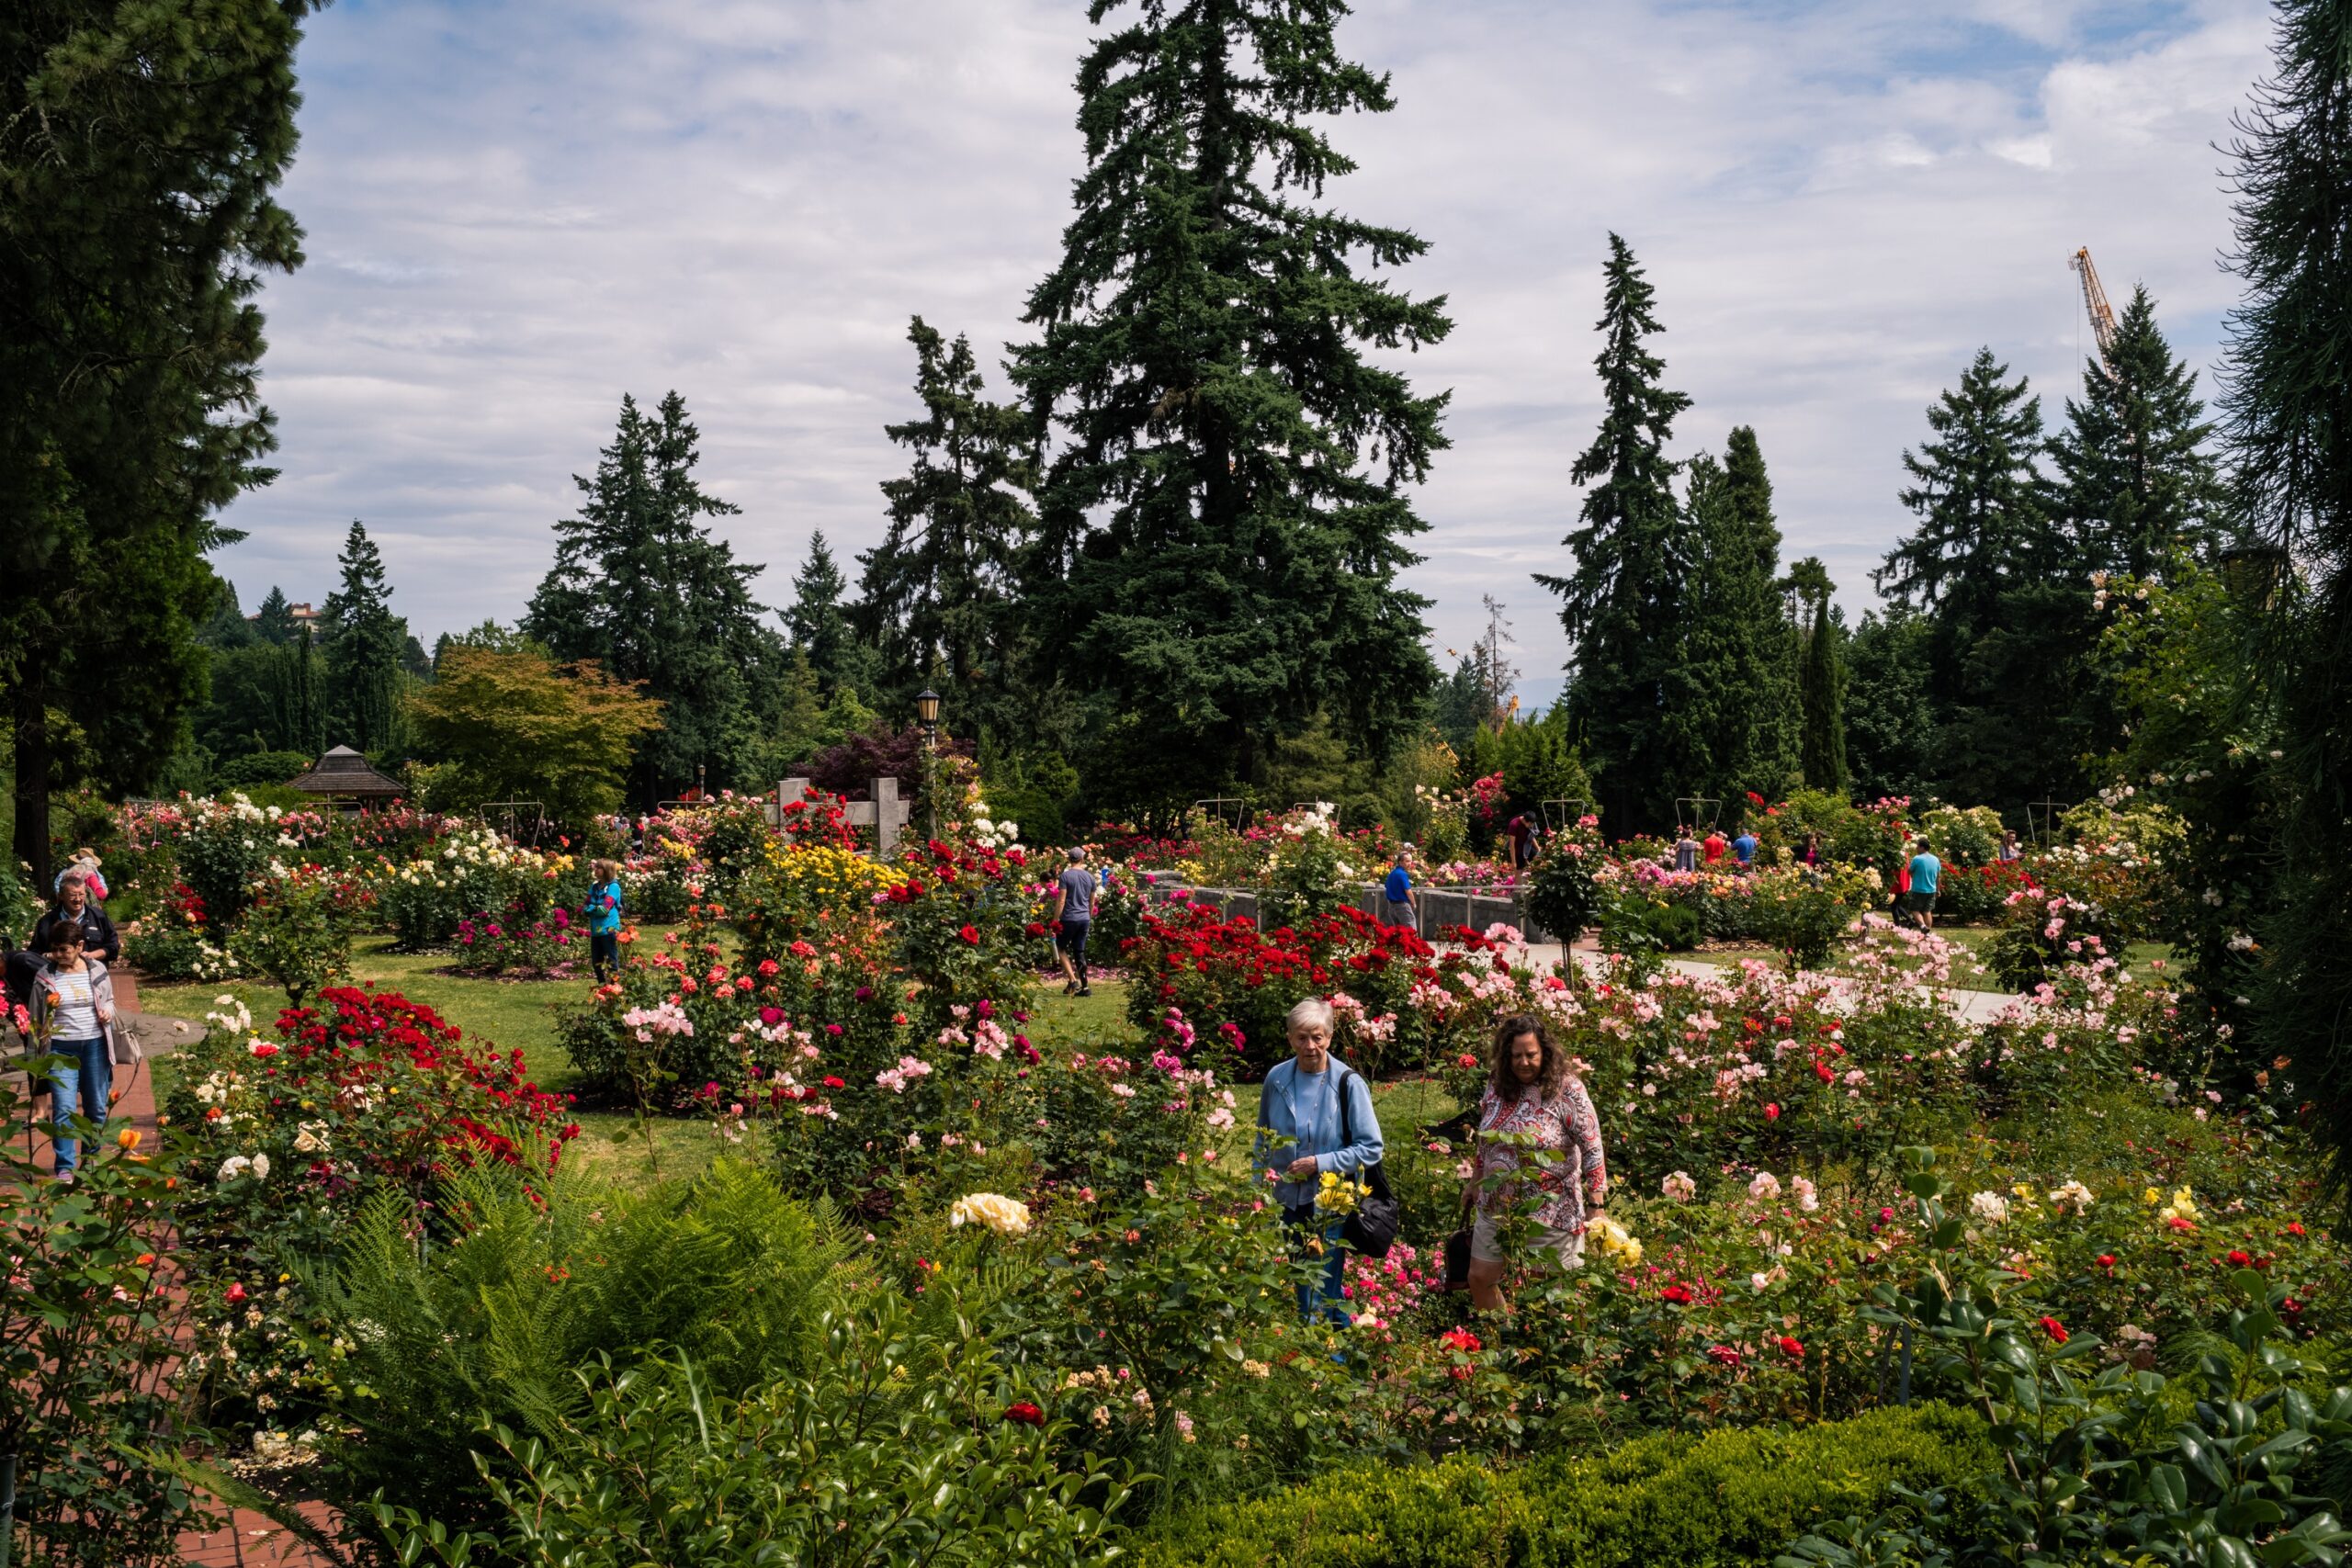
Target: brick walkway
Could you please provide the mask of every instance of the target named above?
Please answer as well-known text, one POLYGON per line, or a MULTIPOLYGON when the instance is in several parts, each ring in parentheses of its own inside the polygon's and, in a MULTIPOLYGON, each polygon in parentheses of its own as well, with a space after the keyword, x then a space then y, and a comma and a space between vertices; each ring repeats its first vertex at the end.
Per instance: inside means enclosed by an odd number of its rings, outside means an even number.
MULTIPOLYGON (((280 1526, 261 1516, 237 1510, 226 1526, 205 1534, 188 1532, 180 1542, 182 1562, 202 1568, 332 1568, 332 1562, 295 1539, 280 1526)), ((153 1137, 157 1130, 152 1060, 125 1070, 116 1081, 115 1113, 153 1137)), ((139 1011, 137 982, 133 976, 117 970, 114 975, 117 1005, 125 1015, 139 1011)), ((333 1514, 319 1504, 305 1505, 303 1515, 323 1529, 332 1529, 333 1514)))

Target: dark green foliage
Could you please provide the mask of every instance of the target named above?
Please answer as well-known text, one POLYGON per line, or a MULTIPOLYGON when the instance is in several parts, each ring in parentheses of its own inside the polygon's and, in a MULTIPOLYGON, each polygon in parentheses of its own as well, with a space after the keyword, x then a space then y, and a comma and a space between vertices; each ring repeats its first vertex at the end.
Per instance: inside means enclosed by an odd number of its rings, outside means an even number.
POLYGON ((1433 700, 1433 722, 1441 737, 1459 756, 1467 756, 1480 726, 1493 723, 1495 715, 1480 667, 1471 656, 1463 655, 1452 674, 1442 679, 1433 700))
POLYGON ((213 770, 211 781, 213 788, 223 790, 254 785, 281 785, 309 769, 316 760, 315 753, 267 750, 250 753, 221 763, 213 770))
POLYGON ((822 691, 829 694, 846 685, 854 686, 867 674, 865 650, 857 644, 842 597, 847 586, 821 529, 811 533, 807 558, 794 579, 794 600, 784 616, 793 649, 805 656, 822 691))
POLYGON ((299 230, 270 197, 296 146, 293 58, 307 0, 225 0, 200 7, 47 0, 0 8, 0 532, 10 556, 0 587, 0 705, 14 733, 16 852, 48 878, 48 795, 78 773, 110 791, 143 788, 183 744, 186 715, 204 694, 198 626, 215 608, 215 581, 201 558, 223 538, 212 517, 242 491, 272 476, 259 462, 273 444, 270 414, 257 401, 261 272, 300 264, 299 230))
POLYGON ((1935 723, 1928 693, 1931 628, 1926 618, 1896 610, 1883 616, 1868 612, 1846 645, 1847 669, 1844 716, 1852 792, 1862 799, 1927 795, 1935 723))
POLYGON ((1732 797, 1751 790, 1777 798, 1794 780, 1794 689, 1789 679, 1789 632, 1777 586, 1780 536, 1771 510, 1770 486, 1754 431, 1746 425, 1733 430, 1723 462, 1702 454, 1690 464, 1688 502, 1693 557, 1690 574, 1681 588, 1682 625, 1679 655, 1668 678, 1664 728, 1678 792, 1732 797))
POLYGON ((429 1499, 444 1518, 473 1517, 484 1495, 469 1450, 483 1416, 547 1438, 590 1405, 580 1374, 684 1352, 713 1395, 732 1394, 813 1366, 841 1249, 824 1220, 786 1199, 770 1176, 742 1161, 722 1160, 698 1179, 631 1193, 563 1172, 531 1191, 495 1168, 457 1176, 440 1205, 468 1232, 457 1246, 446 1232, 421 1248, 413 1234, 414 1204, 395 1197, 362 1210, 334 1266, 308 1281, 333 1321, 356 1326, 337 1382, 341 1410, 365 1435, 345 1449, 336 1472, 356 1499, 384 1486, 395 1496, 429 1499))
POLYGON ((2051 493, 2033 464, 2043 445, 2041 412, 2023 377, 2014 381, 1986 348, 1928 412, 1931 438, 1903 459, 1915 482, 1900 494, 1919 523, 1873 576, 1894 607, 1926 616, 1926 690, 1933 735, 1920 782, 1943 797, 1988 804, 2014 817, 2048 791, 2071 800, 2081 789, 2079 761, 2098 739, 2080 692, 2090 680, 2089 567, 2080 560, 2050 513, 2051 493))
POLYGON ((2241 480, 2241 499, 2251 531, 2301 573, 2301 585, 2267 615, 2266 673, 2280 702, 2280 781, 2286 807, 2259 1016, 2259 1054, 2291 1055, 2315 1103, 2312 1122, 2330 1148, 2336 1186, 2352 1187, 2352 901, 2345 897, 2346 868, 2352 865, 2352 255, 2344 240, 2352 224, 2352 0, 2284 0, 2277 8, 2276 68, 2239 125, 2235 266, 2247 295, 2232 318, 2226 434, 2241 480))
POLYGON ((678 393, 671 391, 650 418, 624 396, 615 441, 601 451, 594 478, 573 477, 584 499, 579 515, 557 523, 557 560, 534 596, 522 629, 563 661, 594 660, 616 679, 643 682, 644 694, 663 702, 663 728, 640 739, 628 790, 640 809, 696 783, 697 769, 707 767, 710 787, 763 784, 745 773, 745 753, 764 721, 763 698, 773 696, 785 653, 779 639, 759 624, 748 583, 762 569, 735 561, 730 545, 710 537, 701 519, 733 514, 740 509, 704 491, 695 477, 699 436, 678 393))
POLYGON ((2206 447, 2214 427, 2202 420, 2203 403, 2195 396, 2195 374, 2174 355, 2154 320, 2153 301, 2140 286, 2119 320, 2113 356, 2086 367, 2083 399, 2067 401, 2068 426, 2050 443, 2058 513, 2074 543, 2074 556, 2087 568, 2143 577, 2161 572, 2181 550, 2204 555, 2233 536, 2231 505, 2218 460, 2206 447))
POLYGON ((291 605, 281 589, 274 585, 258 608, 252 627, 255 639, 277 646, 287 646, 294 641, 298 630, 291 605))
POLYGON ((1844 628, 1832 603, 1833 586, 1819 558, 1808 557, 1794 565, 1784 583, 1795 610, 1792 631, 1804 627, 1796 641, 1798 729, 1797 742, 1799 773, 1804 786, 1844 796, 1849 778, 1844 715, 1845 689, 1844 628))
POLYGON ((1342 1469, 1263 1502, 1216 1506, 1181 1516, 1138 1544, 1137 1568, 1368 1568, 1390 1564, 1476 1564, 1490 1568, 1649 1568, 1655 1564, 1763 1565, 1815 1522, 1880 1506, 1894 1487, 1971 1492, 1996 1461, 1981 1422, 1971 1414, 1939 1405, 1891 1409, 1795 1430, 1717 1430, 1703 1437, 1660 1433, 1594 1457, 1547 1459, 1500 1472, 1467 1458, 1419 1465, 1374 1464, 1342 1469))
POLYGON ((1671 484, 1678 465, 1664 456, 1674 421, 1690 399, 1659 384, 1664 362, 1648 351, 1645 340, 1662 330, 1652 310, 1654 292, 1624 242, 1613 233, 1604 277, 1603 349, 1595 361, 1602 384, 1604 412, 1599 434, 1570 470, 1573 482, 1588 487, 1578 525, 1564 540, 1575 557, 1575 571, 1566 576, 1538 574, 1536 581, 1562 596, 1562 622, 1572 649, 1566 706, 1596 778, 1612 832, 1634 832, 1669 817, 1673 797, 1690 790, 1679 773, 1695 753, 1669 751, 1663 722, 1679 646, 1690 545, 1671 484))
POLYGON ((1130 17, 1097 40, 1079 73, 1087 162, 1060 261, 1031 295, 1025 318, 1040 334, 1016 350, 1013 371, 1041 428, 1061 435, 1041 491, 1028 611, 1049 634, 1058 673, 1116 716, 1080 761, 1142 804, 1187 799, 1257 774, 1274 739, 1322 711, 1360 754, 1383 757, 1417 727, 1434 676, 1422 646, 1424 600, 1397 582, 1421 523, 1407 493, 1442 446, 1442 397, 1417 396, 1407 378, 1367 355, 1441 341, 1451 328, 1441 301, 1414 301, 1359 269, 1399 267, 1426 247, 1408 231, 1366 224, 1318 205, 1327 182, 1353 169, 1322 130, 1335 117, 1391 107, 1386 82, 1337 52, 1337 0, 1094 1, 1091 21, 1125 8, 1130 17))
MULTIPOLYGON (((1035 525, 1027 498, 1038 477, 1030 423, 1024 408, 989 401, 968 340, 960 334, 950 346, 918 316, 908 333, 919 357, 915 389, 924 405, 923 419, 885 427, 888 438, 910 449, 909 475, 882 483, 891 523, 884 543, 862 556, 861 600, 852 615, 861 636, 880 654, 883 688, 907 699, 938 671, 951 682, 956 706, 967 713, 1007 707, 1009 645, 1017 627, 1012 594, 1017 553, 1035 525)), ((1020 714, 1006 710, 1000 718, 1018 725, 1020 714)))
POLYGON ((209 659, 210 695, 192 718, 197 743, 218 762, 258 751, 299 752, 313 759, 323 750, 326 724, 321 663, 306 626, 284 645, 258 639, 245 647, 213 649, 209 659))
POLYGON ((215 649, 243 648, 254 641, 254 626, 243 615, 233 584, 223 579, 216 579, 213 607, 198 631, 199 639, 205 647, 215 649))
POLYGON ((390 614, 390 593, 380 553, 358 520, 353 520, 340 558, 341 585, 322 607, 329 693, 329 723, 336 742, 375 756, 398 749, 403 737, 399 701, 404 679, 403 662, 409 637, 406 621, 390 614))

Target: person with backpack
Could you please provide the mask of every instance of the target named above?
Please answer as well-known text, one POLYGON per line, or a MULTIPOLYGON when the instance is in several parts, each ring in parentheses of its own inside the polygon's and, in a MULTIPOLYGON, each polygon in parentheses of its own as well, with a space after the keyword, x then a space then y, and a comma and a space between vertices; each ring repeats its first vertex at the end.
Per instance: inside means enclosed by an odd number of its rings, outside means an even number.
POLYGON ((1311 997, 1295 1005, 1284 1021, 1294 1056, 1271 1069, 1262 1083, 1253 1159, 1301 1258, 1319 1253, 1324 1265, 1317 1284, 1298 1287, 1301 1319, 1311 1324, 1318 1315, 1343 1328, 1351 1321, 1341 1304, 1348 1224, 1345 1213, 1318 1213, 1317 1201, 1326 1174, 1363 1186, 1375 1182, 1384 1154, 1383 1135, 1366 1079, 1332 1055, 1333 1013, 1329 1002, 1311 997))
POLYGON ((607 983, 608 972, 616 972, 620 967, 619 937, 622 928, 623 892, 617 864, 609 859, 594 862, 593 872, 594 878, 582 909, 589 927, 592 966, 598 985, 607 983))
POLYGON ((1468 1286, 1476 1310, 1499 1311, 1507 1305, 1499 1287, 1507 1265, 1499 1234, 1501 1219, 1526 1200, 1535 1201, 1530 1254, 1549 1257, 1566 1269, 1581 1265, 1588 1215, 1606 1206, 1608 1181, 1604 1149, 1594 1103, 1567 1055, 1536 1018, 1514 1015, 1496 1030, 1490 1079, 1480 1100, 1474 1181, 1464 1193, 1464 1209, 1476 1214, 1471 1235, 1468 1286), (1488 1141, 1501 1135, 1512 1135, 1510 1145, 1488 1141))

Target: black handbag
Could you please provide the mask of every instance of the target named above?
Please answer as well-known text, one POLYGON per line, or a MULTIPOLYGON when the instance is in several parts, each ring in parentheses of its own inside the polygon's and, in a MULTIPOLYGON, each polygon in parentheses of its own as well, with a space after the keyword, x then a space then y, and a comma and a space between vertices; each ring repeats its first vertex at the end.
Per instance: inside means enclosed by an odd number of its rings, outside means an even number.
MULTIPOLYGON (((1342 1235, 1346 1246, 1375 1259, 1387 1256, 1400 1230, 1401 1210, 1389 1187, 1382 1163, 1376 1163, 1359 1173, 1369 1190, 1345 1220, 1342 1235)), ((1352 1147, 1351 1097, 1348 1081, 1340 1084, 1343 1145, 1352 1147)))

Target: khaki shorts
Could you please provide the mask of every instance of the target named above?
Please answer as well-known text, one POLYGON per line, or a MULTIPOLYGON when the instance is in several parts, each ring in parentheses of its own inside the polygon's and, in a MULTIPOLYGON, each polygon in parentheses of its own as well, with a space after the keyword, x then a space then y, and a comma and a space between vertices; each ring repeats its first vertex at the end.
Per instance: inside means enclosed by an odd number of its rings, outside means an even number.
MULTIPOLYGON (((1528 1262, 1541 1261, 1539 1255, 1547 1251, 1555 1253, 1562 1269, 1580 1268, 1585 1237, 1581 1229, 1558 1228, 1539 1230, 1527 1252, 1528 1262)), ((1495 1220, 1481 1214, 1473 1229, 1470 1250, 1473 1259, 1488 1262, 1506 1262, 1500 1245, 1495 1220)))

